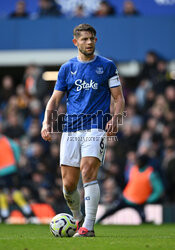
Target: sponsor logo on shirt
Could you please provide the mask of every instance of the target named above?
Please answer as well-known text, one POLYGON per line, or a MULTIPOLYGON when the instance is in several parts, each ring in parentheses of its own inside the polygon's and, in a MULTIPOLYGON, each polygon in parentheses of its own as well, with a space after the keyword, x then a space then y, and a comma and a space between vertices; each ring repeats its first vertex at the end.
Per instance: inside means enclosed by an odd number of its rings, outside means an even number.
POLYGON ((91 89, 91 88, 96 90, 97 88, 98 90, 98 83, 94 82, 96 81, 90 80, 90 81, 88 84, 85 80, 83 81, 82 79, 78 79, 75 81, 75 85, 77 86, 77 91, 81 91, 83 89, 87 90, 91 89))

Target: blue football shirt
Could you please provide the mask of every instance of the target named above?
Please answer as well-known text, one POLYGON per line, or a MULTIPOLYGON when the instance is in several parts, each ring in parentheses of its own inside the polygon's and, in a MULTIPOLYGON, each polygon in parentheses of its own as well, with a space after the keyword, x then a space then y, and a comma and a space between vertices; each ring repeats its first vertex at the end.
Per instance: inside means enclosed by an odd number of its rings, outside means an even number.
POLYGON ((120 85, 120 82, 117 69, 114 63, 110 60, 106 58, 99 56, 95 56, 93 60, 87 62, 81 61, 76 57, 70 60, 66 63, 62 65, 59 71, 57 81, 55 85, 55 90, 62 91, 67 93, 67 112, 65 116, 65 122, 64 131, 70 131, 87 130, 92 128, 96 128, 105 129, 106 124, 109 119, 110 115, 110 101, 111 97, 110 88, 116 87, 120 85))

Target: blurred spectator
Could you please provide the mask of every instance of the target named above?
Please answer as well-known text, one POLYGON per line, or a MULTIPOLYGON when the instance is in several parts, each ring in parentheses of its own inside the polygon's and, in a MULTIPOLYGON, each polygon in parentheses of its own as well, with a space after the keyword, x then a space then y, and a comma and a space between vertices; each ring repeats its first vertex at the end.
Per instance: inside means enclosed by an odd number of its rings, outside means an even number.
POLYGON ((142 122, 142 118, 134 107, 130 106, 129 105, 127 112, 127 121, 126 121, 128 125, 130 125, 133 131, 134 132, 136 133, 141 131, 142 122))
POLYGON ((42 163, 42 161, 43 163, 45 159, 44 156, 44 149, 42 144, 38 142, 35 142, 30 144, 30 148, 28 148, 27 152, 28 160, 30 167, 32 171, 36 171, 38 168, 38 164, 42 163))
POLYGON ((85 17, 84 9, 83 5, 78 5, 75 10, 75 12, 73 16, 78 17, 80 18, 85 17))
POLYGON ((22 192, 19 190, 20 186, 20 180, 18 174, 18 170, 17 165, 19 161, 20 157, 20 149, 17 143, 14 141, 1 134, 0 135, 0 217, 2 221, 6 220, 9 216, 10 215, 10 211, 8 201, 11 195, 12 200, 17 204, 27 218, 33 216, 30 206, 24 198, 22 192))
POLYGON ((23 136, 25 132, 23 128, 23 127, 20 122, 19 117, 17 114, 18 113, 14 113, 10 112, 7 116, 7 124, 4 130, 4 134, 9 137, 13 139, 19 139, 23 136))
POLYGON ((106 205, 108 205, 112 203, 110 202, 114 202, 113 201, 119 194, 120 193, 116 184, 116 182, 114 178, 113 177, 109 177, 111 178, 108 178, 103 182, 102 187, 102 193, 101 202, 106 205))
POLYGON ((115 9, 106 1, 102 1, 102 3, 101 1, 98 9, 94 14, 94 16, 101 17, 109 16, 117 14, 115 13, 115 9))
POLYGON ((24 86, 21 84, 19 84, 16 88, 16 93, 18 100, 18 104, 19 108, 26 108, 28 104, 28 99, 26 95, 24 86))
POLYGON ((165 90, 165 96, 168 102, 169 106, 171 110, 175 110, 175 86, 172 85, 168 86, 165 90))
POLYGON ((14 83, 13 78, 9 75, 7 75, 3 77, 2 81, 2 85, 0 93, 0 104, 3 105, 1 104, 5 105, 9 98, 13 95, 14 95, 15 91, 14 83))
POLYGON ((30 65, 26 68, 24 76, 24 81, 26 93, 30 96, 35 96, 39 98, 39 99, 43 99, 43 98, 47 93, 48 95, 48 87, 47 82, 44 81, 42 77, 42 69, 39 67, 34 65, 30 65))
POLYGON ((18 112, 17 98, 16 95, 14 95, 10 97, 8 102, 4 108, 3 112, 3 116, 2 116, 4 120, 5 128, 9 125, 8 122, 8 116, 9 118, 12 113, 12 117, 15 115, 19 117, 17 118, 21 121, 19 122, 23 121, 21 119, 21 117, 18 112))
POLYGON ((151 89, 149 90, 144 94, 146 94, 146 98, 144 104, 146 105, 143 106, 143 110, 147 113, 148 113, 153 104, 156 97, 156 93, 151 89))
MULTIPOLYGON (((43 119, 43 113, 42 106, 40 100, 36 99, 38 98, 34 98, 32 99, 31 100, 29 104, 28 111, 28 115, 25 120, 24 125, 25 130, 30 132, 31 127, 29 126, 32 126, 32 123, 37 123, 39 127, 39 130, 43 119)), ((38 135, 39 137, 40 135, 40 131, 38 135)))
POLYGON ((162 59, 157 62, 157 68, 156 77, 153 82, 153 88, 156 92, 157 93, 163 93, 168 84, 168 75, 166 67, 167 67, 166 62, 166 61, 162 59))
POLYGON ((30 127, 29 127, 27 135, 29 136, 30 140, 30 142, 41 142, 40 132, 41 126, 40 127, 41 123, 37 120, 39 119, 33 119, 30 124, 30 127))
POLYGON ((19 0, 18 2, 17 0, 15 11, 12 13, 10 15, 11 18, 25 18, 29 16, 29 15, 26 10, 26 4, 24 0, 19 0))
POLYGON ((124 0, 123 11, 123 15, 128 16, 136 16, 140 14, 136 8, 133 1, 129 0, 129 1, 127 0, 125 2, 124 0))
POLYGON ((161 121, 162 119, 163 121, 163 118, 168 110, 168 103, 167 105, 166 101, 163 96, 158 96, 151 109, 150 110, 150 114, 161 121))
POLYGON ((175 191, 174 193, 175 187, 175 140, 174 143, 172 146, 168 146, 165 150, 164 158, 163 163, 163 167, 165 175, 168 181, 167 184, 167 193, 171 202, 174 202, 175 200, 175 191))
POLYGON ((93 15, 94 12, 98 10, 101 0, 95 0, 97 1, 91 0, 66 0, 66 3, 65 0, 56 0, 56 2, 60 5, 61 9, 61 13, 66 16, 70 18, 70 17, 74 16, 81 17, 87 17, 93 15))
POLYGON ((138 154, 146 154, 149 150, 151 146, 152 142, 151 133, 149 130, 144 130, 146 131, 143 131, 140 139, 138 145, 138 154))
POLYGON ((149 79, 152 81, 154 81, 157 71, 157 64, 158 58, 157 54, 153 51, 148 51, 146 55, 145 61, 143 67, 140 78, 149 79))
POLYGON ((29 98, 26 93, 25 91, 25 87, 21 84, 19 84, 16 89, 16 93, 17 99, 16 98, 17 104, 17 108, 18 106, 19 113, 23 120, 27 117, 28 111, 29 98))
POLYGON ((137 101, 139 106, 143 107, 145 105, 146 95, 148 91, 149 90, 151 89, 151 85, 150 81, 146 79, 142 79, 139 84, 140 85, 136 88, 136 92, 135 93, 137 101))
POLYGON ((59 16, 61 14, 54 0, 39 0, 39 9, 38 16, 40 17, 55 16, 59 16))
POLYGON ((126 166, 125 164, 125 169, 124 173, 125 181, 128 181, 129 177, 129 172, 130 174, 131 169, 135 164, 136 166, 136 155, 135 151, 130 151, 127 153, 126 166))
POLYGON ((147 203, 153 203, 157 201, 162 197, 163 193, 163 185, 161 180, 159 176, 155 173, 154 169, 150 166, 148 164, 149 159, 147 155, 142 155, 140 156, 139 156, 137 161, 137 165, 133 166, 131 169, 128 182, 122 193, 122 195, 119 199, 115 201, 114 205, 107 210, 103 216, 99 218, 97 222, 99 223, 100 222, 107 217, 113 214, 119 210, 124 208, 127 207, 132 207, 138 212, 143 223, 147 221, 146 220, 144 210, 144 205, 147 203))
POLYGON ((56 176, 58 175, 60 171, 59 170, 59 153, 60 153, 58 144, 54 143, 52 143, 50 149, 50 155, 49 160, 50 166, 49 170, 55 180, 54 176, 58 177, 56 176))

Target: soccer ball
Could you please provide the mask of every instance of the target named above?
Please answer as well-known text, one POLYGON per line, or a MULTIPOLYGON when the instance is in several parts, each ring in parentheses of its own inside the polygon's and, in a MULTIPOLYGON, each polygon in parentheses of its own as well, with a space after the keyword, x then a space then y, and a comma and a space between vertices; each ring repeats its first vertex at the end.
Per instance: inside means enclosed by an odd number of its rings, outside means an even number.
POLYGON ((75 220, 71 215, 65 213, 61 213, 52 218, 52 219, 50 223, 50 230, 52 234, 56 237, 72 237, 75 233, 77 229, 76 221, 75 220))

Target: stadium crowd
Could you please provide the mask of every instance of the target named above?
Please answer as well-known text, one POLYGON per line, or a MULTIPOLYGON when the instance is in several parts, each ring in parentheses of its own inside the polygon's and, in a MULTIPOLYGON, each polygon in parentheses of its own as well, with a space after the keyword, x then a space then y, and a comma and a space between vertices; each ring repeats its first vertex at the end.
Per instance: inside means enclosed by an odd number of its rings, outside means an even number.
POLYGON ((16 3, 15 10, 8 16, 11 18, 30 18, 35 19, 33 18, 52 17, 62 17, 62 16, 70 18, 73 17, 81 18, 86 17, 98 17, 115 16, 119 15, 126 16, 135 16, 139 15, 139 11, 136 8, 133 1, 129 0, 125 0, 123 4, 123 8, 122 13, 118 14, 117 7, 112 4, 110 0, 95 0, 97 1, 89 0, 73 0, 75 1, 69 0, 66 1, 62 0, 38 0, 38 6, 36 12, 29 13, 25 0, 17 0, 16 3))
MULTIPOLYGON (((174 82, 170 77, 167 70, 167 64, 165 60, 159 59, 155 52, 150 51, 147 54, 142 70, 136 80, 136 84, 132 85, 124 78, 120 75, 126 101, 126 107, 127 115, 124 119, 123 125, 119 126, 119 131, 117 135, 117 140, 108 140, 105 163, 100 169, 98 178, 101 189, 101 203, 108 205, 120 195, 126 183, 130 169, 136 164, 137 154, 144 154, 148 155, 150 159, 149 163, 161 177, 165 191, 159 202, 175 202, 175 93, 175 87, 174 82)), ((26 67, 24 75, 21 75, 21 82, 16 85, 14 83, 13 75, 5 75, 2 80, 0 90, 0 135, 4 135, 13 140, 20 147, 20 158, 18 162, 16 171, 11 173, 12 179, 11 184, 3 182, 4 175, 0 176, 0 192, 9 192, 14 189, 20 190, 29 204, 34 202, 49 203, 57 212, 66 211, 66 206, 62 193, 62 187, 59 163, 59 154, 61 133, 53 133, 51 143, 43 141, 40 135, 40 131, 44 112, 47 101, 53 90, 53 84, 46 82, 42 79, 42 69, 34 65, 30 65, 26 67)), ((65 98, 58 109, 60 113, 65 113, 65 98)))

